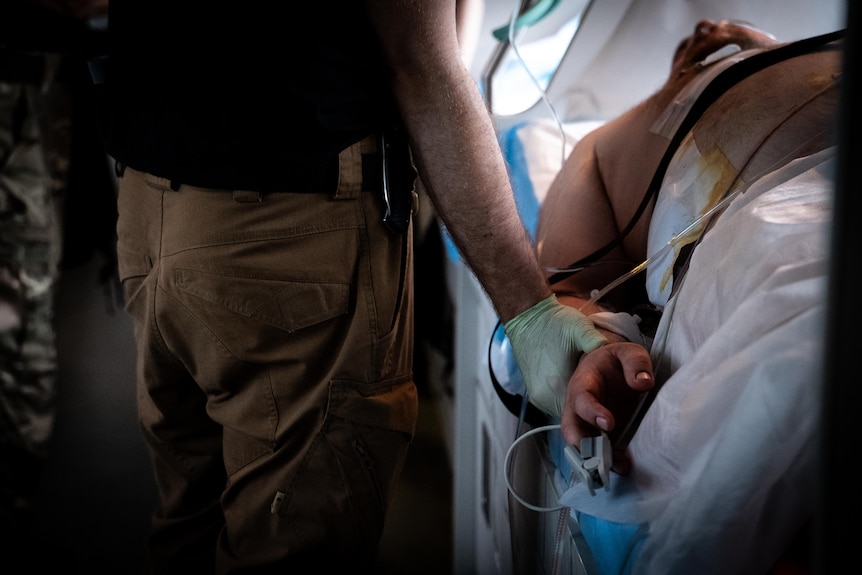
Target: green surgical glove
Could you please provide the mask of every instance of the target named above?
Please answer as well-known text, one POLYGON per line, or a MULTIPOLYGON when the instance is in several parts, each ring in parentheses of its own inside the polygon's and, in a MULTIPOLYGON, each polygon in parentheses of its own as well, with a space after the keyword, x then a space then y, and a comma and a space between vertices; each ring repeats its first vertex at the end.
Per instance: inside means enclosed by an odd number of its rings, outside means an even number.
POLYGON ((561 304, 554 294, 503 324, 505 331, 510 341, 515 358, 523 375, 529 399, 534 405, 550 415, 561 416, 568 382, 582 353, 606 345, 608 341, 587 317, 575 308, 561 304))

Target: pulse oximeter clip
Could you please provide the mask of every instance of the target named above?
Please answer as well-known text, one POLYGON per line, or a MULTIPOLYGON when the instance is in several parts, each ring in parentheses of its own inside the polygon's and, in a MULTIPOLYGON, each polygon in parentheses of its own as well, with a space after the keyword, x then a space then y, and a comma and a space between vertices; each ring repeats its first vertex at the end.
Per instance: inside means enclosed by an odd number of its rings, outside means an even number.
POLYGON ((563 449, 566 459, 572 469, 575 479, 579 478, 589 489, 590 495, 595 496, 597 488, 603 488, 607 492, 610 488, 610 470, 612 463, 612 450, 610 440, 604 432, 599 436, 582 438, 580 444, 580 450, 570 445, 563 449))

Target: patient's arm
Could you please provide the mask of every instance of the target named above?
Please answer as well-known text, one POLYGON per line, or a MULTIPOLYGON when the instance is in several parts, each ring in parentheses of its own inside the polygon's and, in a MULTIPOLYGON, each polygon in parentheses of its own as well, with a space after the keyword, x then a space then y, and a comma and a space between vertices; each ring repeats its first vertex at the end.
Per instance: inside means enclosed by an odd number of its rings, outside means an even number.
MULTIPOLYGON (((651 161, 657 161, 646 146, 636 160, 627 150, 646 144, 641 116, 632 111, 590 133, 578 142, 542 204, 537 232, 539 262, 553 275, 555 269, 562 269, 616 239, 636 208, 652 175, 651 161)), ((598 327, 612 343, 582 356, 574 374, 568 383, 564 408, 561 416, 562 432, 567 443, 578 446, 581 438, 621 429, 634 411, 634 405, 643 391, 652 387, 652 369, 648 351, 640 345, 629 343, 621 336, 598 327)), ((635 266, 645 252, 650 209, 630 236, 593 265, 552 286, 560 302, 577 308, 587 315, 609 309, 630 309, 632 304, 645 301, 642 281, 628 282, 597 304, 589 303, 591 291, 600 289, 635 266)), ((627 468, 626 458, 615 454, 615 470, 621 472, 627 468)))
MULTIPOLYGON (((599 132, 595 130, 579 141, 568 158, 564 167, 554 180, 541 207, 537 230, 537 246, 540 264, 552 274, 554 269, 563 269, 615 238, 618 233, 613 208, 607 195, 596 155, 595 145, 599 132)), ((557 293, 589 299, 590 290, 602 288, 617 275, 620 268, 613 270, 603 265, 576 273, 553 287, 557 293)), ((624 253, 618 247, 604 260, 625 259, 624 253)))
MULTIPOLYGON (((597 435, 599 430, 607 432, 613 446, 617 434, 623 431, 627 422, 631 419, 644 392, 652 389, 654 383, 652 366, 649 353, 644 347, 633 343, 611 343, 582 356, 576 369, 568 384, 565 403, 561 418, 561 433, 568 444, 578 446, 582 438, 597 435)), ((619 449, 614 449, 614 470, 620 473, 626 473, 631 465, 624 453, 624 445, 619 449)))
MULTIPOLYGON (((561 171, 555 179, 541 207, 537 231, 537 245, 540 263, 552 276, 555 269, 567 269, 574 263, 619 238, 635 216, 668 142, 650 132, 649 128, 660 107, 652 101, 647 101, 588 134, 577 143, 561 171)), ((591 291, 601 289, 642 262, 646 256, 647 237, 652 209, 651 203, 619 244, 587 268, 552 286, 554 292, 589 299, 591 291)), ((635 303, 644 303, 643 277, 636 277, 610 293, 601 303, 617 309, 630 309, 635 303)))

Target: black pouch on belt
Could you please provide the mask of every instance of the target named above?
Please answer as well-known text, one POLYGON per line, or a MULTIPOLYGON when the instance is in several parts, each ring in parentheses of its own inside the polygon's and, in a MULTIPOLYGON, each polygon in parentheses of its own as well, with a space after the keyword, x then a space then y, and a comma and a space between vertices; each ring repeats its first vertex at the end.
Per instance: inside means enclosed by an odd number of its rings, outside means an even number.
POLYGON ((400 234, 405 234, 408 229, 411 216, 418 203, 415 188, 417 174, 412 159, 410 150, 404 130, 398 125, 383 132, 380 137, 379 153, 382 163, 382 188, 386 209, 383 219, 384 223, 393 231, 400 234))

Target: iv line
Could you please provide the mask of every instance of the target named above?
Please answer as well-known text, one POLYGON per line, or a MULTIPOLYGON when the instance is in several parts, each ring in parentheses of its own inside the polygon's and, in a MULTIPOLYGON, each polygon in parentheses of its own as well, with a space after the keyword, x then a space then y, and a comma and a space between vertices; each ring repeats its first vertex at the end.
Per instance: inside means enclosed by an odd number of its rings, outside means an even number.
POLYGON ((520 0, 515 0, 515 6, 509 23, 508 36, 509 43, 516 57, 533 84, 539 92, 542 100, 549 110, 560 134, 562 140, 561 161, 561 165, 564 166, 566 159, 566 134, 562 123, 554 107, 550 101, 545 90, 543 89, 538 80, 534 75, 521 55, 514 38, 519 9, 521 4, 520 0))
POLYGON ((590 300, 584 305, 590 305, 595 304, 610 291, 647 268, 650 263, 663 256, 672 249, 703 221, 708 218, 717 211, 724 208, 731 201, 743 190, 743 187, 739 187, 733 192, 725 196, 721 201, 698 217, 679 233, 674 235, 661 249, 649 256, 642 262, 601 289, 592 294, 590 300))
MULTIPOLYGON (((747 187, 739 186, 731 193, 727 194, 723 199, 692 222, 683 230, 672 237, 663 247, 626 273, 611 282, 600 290, 594 292, 584 306, 595 304, 610 291, 647 268, 649 264, 662 256, 669 250, 673 248, 703 221, 725 207, 747 187)), ((786 161, 795 157, 797 153, 811 142, 829 130, 824 129, 814 134, 777 160, 760 171, 752 181, 756 181, 765 174, 780 166, 786 161)), ((753 151, 729 187, 736 185, 760 149, 786 120, 787 118, 768 132, 753 151)), ((829 88, 824 88, 816 93, 810 98, 792 111, 788 118, 794 115, 818 97, 826 93, 829 88)))

